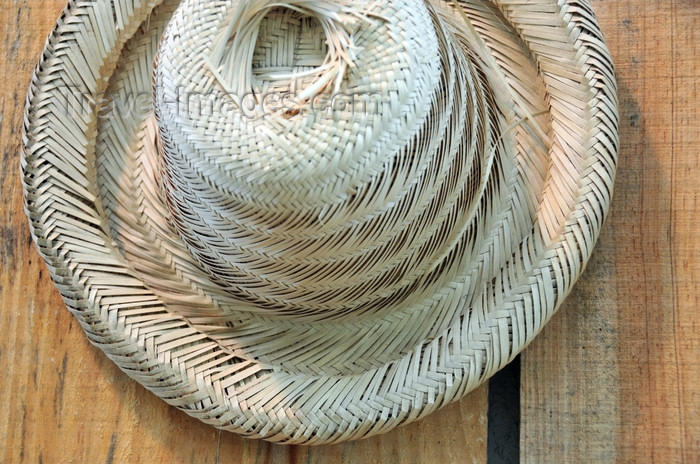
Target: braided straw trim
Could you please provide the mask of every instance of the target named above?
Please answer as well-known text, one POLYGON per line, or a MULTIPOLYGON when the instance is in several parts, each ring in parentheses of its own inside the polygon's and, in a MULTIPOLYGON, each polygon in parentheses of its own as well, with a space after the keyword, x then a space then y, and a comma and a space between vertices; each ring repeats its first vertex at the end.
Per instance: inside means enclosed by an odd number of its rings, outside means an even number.
MULTIPOLYGON (((240 295, 223 290, 216 273, 204 272, 180 237, 183 227, 163 222, 173 205, 168 189, 157 184, 159 164, 155 141, 163 127, 150 118, 113 117, 99 121, 95 112, 73 118, 58 117, 65 84, 80 82, 91 95, 107 90, 129 92, 150 88, 150 56, 155 57, 159 38, 180 2, 161 2, 124 0, 116 2, 71 2, 51 36, 29 91, 22 166, 27 211, 35 240, 68 307, 80 321, 91 341, 105 351, 124 371, 171 404, 212 425, 277 442, 317 444, 358 438, 380 433, 424 415, 464 395, 516 355, 533 338, 566 296, 589 256, 611 198, 618 140, 615 83, 610 59, 587 1, 460 2, 468 23, 449 2, 430 1, 431 17, 469 49, 473 94, 447 95, 455 101, 417 113, 443 115, 440 131, 452 126, 449 139, 460 139, 460 127, 483 127, 480 149, 494 156, 484 167, 490 174, 472 196, 480 207, 473 209, 463 202, 460 211, 475 214, 471 236, 442 257, 449 269, 438 266, 426 279, 434 278, 429 289, 373 307, 326 317, 327 306, 313 312, 303 305, 293 318, 258 310, 259 304, 241 305, 240 295), (478 108, 478 102, 490 102, 477 113, 453 111, 459 107, 478 108)), ((436 37, 444 68, 454 77, 440 77, 446 88, 467 83, 469 74, 445 51, 455 44, 436 37)), ((484 152, 459 158, 462 166, 479 166, 484 152)), ((472 167, 453 179, 452 185, 474 185, 464 180, 477 171, 472 167)), ((418 183, 407 182, 391 194, 399 196, 418 183)), ((429 176, 436 184, 455 175, 452 168, 443 176, 429 176)), ((184 170, 172 169, 170 179, 184 170)), ((176 185, 185 189, 190 178, 176 185)))

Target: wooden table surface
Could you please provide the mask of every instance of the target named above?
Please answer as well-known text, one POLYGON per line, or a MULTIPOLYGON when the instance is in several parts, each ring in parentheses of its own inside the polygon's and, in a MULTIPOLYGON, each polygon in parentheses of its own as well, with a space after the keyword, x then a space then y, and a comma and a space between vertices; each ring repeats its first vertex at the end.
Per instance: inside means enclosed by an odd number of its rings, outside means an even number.
MULTIPOLYGON (((700 0, 592 0, 618 69, 621 121, 621 146, 616 193, 610 215, 589 267, 563 308, 522 356, 520 451, 522 463, 700 463, 700 179, 700 115, 698 98, 700 77, 700 0)), ((65 4, 63 0, 0 0, 0 143, 2 147, 0 225, 0 463, 130 463, 297 462, 320 463, 486 463, 488 385, 426 419, 378 437, 352 444, 313 448, 276 446, 216 431, 170 407, 121 373, 101 352, 89 344, 51 284, 48 274, 31 241, 23 212, 19 168, 22 117, 26 89, 46 37, 65 4)))

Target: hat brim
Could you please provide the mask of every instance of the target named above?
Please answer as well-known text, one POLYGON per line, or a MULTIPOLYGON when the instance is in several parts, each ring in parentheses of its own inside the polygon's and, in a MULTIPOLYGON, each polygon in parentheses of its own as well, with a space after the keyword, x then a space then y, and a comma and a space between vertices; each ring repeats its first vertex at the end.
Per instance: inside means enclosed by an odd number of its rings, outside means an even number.
MULTIPOLYGON (((70 3, 49 39, 29 93, 22 167, 27 211, 33 236, 69 309, 76 315, 92 342, 104 351, 122 370, 169 403, 214 426, 275 442, 316 444, 355 439, 380 433, 425 415, 467 393, 505 365, 535 337, 566 296, 588 260, 609 205, 614 178, 618 140, 615 80, 610 58, 587 0, 540 0, 523 5, 500 0, 487 7, 479 2, 464 7, 513 94, 525 100, 523 111, 532 114, 544 103, 551 132, 546 160, 514 159, 522 183, 542 186, 535 199, 532 226, 501 261, 496 274, 485 280, 452 282, 451 310, 414 312, 355 323, 303 324, 241 313, 217 322, 218 307, 228 302, 217 301, 211 284, 200 276, 174 231, 162 220, 168 214, 155 182, 134 184, 141 178, 156 179, 155 126, 146 114, 141 120, 114 113, 107 123, 101 122, 97 110, 66 116, 66 89, 77 89, 91 95, 120 91, 120 82, 138 81, 131 90, 149 88, 158 35, 179 2, 121 0, 114 2, 70 3), (535 70, 545 92, 531 101, 519 78, 535 70), (314 345, 326 347, 305 356, 295 353, 296 347, 314 345), (518 63, 521 49, 531 52, 533 67, 518 63), (151 222, 143 231, 133 231, 127 225, 141 221, 151 222), (264 351, 246 338, 266 339, 264 351), (130 259, 138 255, 149 255, 147 260, 130 259), (456 296, 470 294, 469 303, 456 296)), ((492 247, 497 250, 509 234, 505 218, 493 234, 492 247)), ((507 201, 523 201, 515 185, 507 201)))

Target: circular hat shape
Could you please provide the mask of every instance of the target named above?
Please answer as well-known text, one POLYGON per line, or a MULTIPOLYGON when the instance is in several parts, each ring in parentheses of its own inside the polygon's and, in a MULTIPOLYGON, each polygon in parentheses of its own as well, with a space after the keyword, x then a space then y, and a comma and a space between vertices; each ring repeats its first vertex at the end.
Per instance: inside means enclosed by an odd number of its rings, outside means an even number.
POLYGON ((27 211, 35 240, 64 299, 91 339, 128 374, 171 404, 216 427, 281 443, 320 444, 367 437, 415 420, 466 394, 512 359, 534 338, 568 293, 590 255, 611 199, 618 141, 615 81, 609 55, 587 0, 484 1, 289 1, 117 0, 113 2, 71 2, 51 35, 29 92, 22 168, 27 211))

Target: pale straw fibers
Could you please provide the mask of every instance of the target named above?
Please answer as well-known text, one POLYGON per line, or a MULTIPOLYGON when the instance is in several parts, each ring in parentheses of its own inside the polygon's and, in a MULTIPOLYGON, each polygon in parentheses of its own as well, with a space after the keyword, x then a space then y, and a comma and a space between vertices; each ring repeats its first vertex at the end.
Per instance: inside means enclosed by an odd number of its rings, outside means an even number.
POLYGON ((129 375, 169 403, 216 427, 281 443, 319 444, 361 438, 405 424, 465 395, 519 353, 550 318, 586 265, 611 199, 618 141, 615 80, 610 58, 587 0, 493 0, 291 1, 115 0, 95 2, 71 1, 48 42, 29 91, 22 172, 32 233, 59 290, 91 340, 129 375), (99 100, 97 105, 67 105, 67 91, 99 100))

